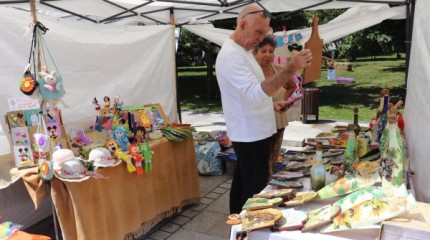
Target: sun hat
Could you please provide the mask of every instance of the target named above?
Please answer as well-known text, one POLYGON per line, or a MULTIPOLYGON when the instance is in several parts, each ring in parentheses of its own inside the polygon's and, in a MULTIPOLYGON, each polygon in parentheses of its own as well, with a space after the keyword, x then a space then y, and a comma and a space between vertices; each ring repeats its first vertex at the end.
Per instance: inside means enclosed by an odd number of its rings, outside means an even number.
POLYGON ((69 149, 58 149, 52 154, 52 158, 54 170, 60 170, 62 163, 66 160, 75 157, 73 151, 69 149))
POLYGON ((71 179, 82 178, 86 177, 87 169, 84 165, 81 159, 76 157, 74 157, 66 160, 61 163, 61 168, 59 174, 60 178, 71 179))
POLYGON ((95 148, 90 151, 88 160, 93 161, 94 161, 94 166, 99 167, 108 167, 117 165, 121 162, 118 160, 113 158, 110 152, 107 148, 103 148, 99 147, 101 148, 95 148))

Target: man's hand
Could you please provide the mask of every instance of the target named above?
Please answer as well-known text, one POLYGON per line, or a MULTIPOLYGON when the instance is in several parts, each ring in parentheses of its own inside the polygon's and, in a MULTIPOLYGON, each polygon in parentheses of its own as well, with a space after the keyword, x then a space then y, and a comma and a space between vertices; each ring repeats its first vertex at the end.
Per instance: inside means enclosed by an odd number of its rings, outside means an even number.
POLYGON ((311 65, 312 59, 312 52, 308 49, 304 49, 298 53, 291 59, 292 63, 293 66, 297 69, 305 68, 311 65))
POLYGON ((287 101, 281 100, 282 101, 278 101, 273 103, 274 107, 274 110, 279 113, 283 113, 285 112, 291 107, 292 103, 288 103, 287 101))

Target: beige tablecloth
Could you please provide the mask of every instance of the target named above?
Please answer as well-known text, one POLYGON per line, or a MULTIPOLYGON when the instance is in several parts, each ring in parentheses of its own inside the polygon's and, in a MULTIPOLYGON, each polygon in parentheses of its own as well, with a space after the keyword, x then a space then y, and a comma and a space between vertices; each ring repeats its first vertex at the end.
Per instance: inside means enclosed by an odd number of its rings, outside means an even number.
POLYGON ((129 239, 142 235, 152 226, 163 219, 179 211, 183 206, 194 203, 198 203, 200 199, 198 178, 193 141, 191 137, 181 142, 165 141, 152 146, 153 154, 153 171, 140 176, 128 172, 124 163, 115 167, 98 169, 99 172, 108 179, 91 179, 81 182, 67 182, 54 178, 51 182, 52 186, 51 193, 62 231, 64 240, 89 240, 100 239, 107 240, 129 239))

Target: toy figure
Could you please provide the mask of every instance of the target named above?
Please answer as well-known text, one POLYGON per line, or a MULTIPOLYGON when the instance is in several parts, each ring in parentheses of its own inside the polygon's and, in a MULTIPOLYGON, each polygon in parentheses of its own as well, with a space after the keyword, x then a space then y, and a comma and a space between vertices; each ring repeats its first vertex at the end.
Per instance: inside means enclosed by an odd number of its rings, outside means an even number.
POLYGON ((148 143, 149 142, 144 142, 139 145, 139 147, 140 153, 143 155, 145 164, 145 172, 148 172, 152 170, 153 166, 152 161, 153 151, 151 151, 150 147, 148 143))
POLYGON ((151 106, 147 111, 150 121, 152 129, 151 128, 152 132, 154 132, 159 129, 157 117, 157 107, 155 105, 151 105, 151 106))
POLYGON ((114 99, 114 114, 118 115, 121 111, 122 109, 123 103, 122 99, 120 102, 120 97, 118 96, 117 95, 114 99))
POLYGON ((110 109, 110 98, 107 96, 105 96, 104 99, 104 108, 106 109, 110 109))
POLYGON ((138 126, 135 131, 135 134, 134 135, 136 143, 140 145, 142 143, 143 143, 146 137, 146 131, 144 127, 140 126, 138 126))
POLYGON ((142 124, 142 126, 146 129, 150 130, 151 124, 151 122, 149 118, 146 110, 141 110, 139 111, 140 115, 140 120, 142 124))
POLYGON ((113 139, 108 139, 105 143, 105 147, 115 156, 119 159, 123 160, 126 164, 127 166, 127 170, 130 172, 135 172, 136 170, 136 169, 131 160, 132 157, 128 154, 122 151, 119 147, 117 142, 113 139))
POLYGON ((92 102, 95 107, 95 110, 98 111, 99 111, 101 107, 100 104, 99 104, 97 99, 96 98, 95 96, 92 102))
POLYGON ((119 125, 114 128, 113 134, 114 138, 117 142, 119 145, 120 143, 121 148, 123 151, 127 151, 129 143, 129 141, 127 137, 126 131, 124 127, 119 125))
POLYGON ((131 155, 133 163, 136 168, 137 174, 139 176, 143 174, 143 170, 142 165, 143 158, 139 151, 139 147, 137 145, 131 144, 130 145, 128 149, 128 150, 131 155))

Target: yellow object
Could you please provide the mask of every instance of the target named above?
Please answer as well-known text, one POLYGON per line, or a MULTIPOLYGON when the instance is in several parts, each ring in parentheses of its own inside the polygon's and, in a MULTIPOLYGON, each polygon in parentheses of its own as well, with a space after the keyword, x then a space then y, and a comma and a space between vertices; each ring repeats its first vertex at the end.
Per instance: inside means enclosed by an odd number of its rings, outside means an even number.
POLYGON ((364 138, 357 138, 358 154, 359 158, 360 158, 365 155, 368 151, 368 140, 364 138))

